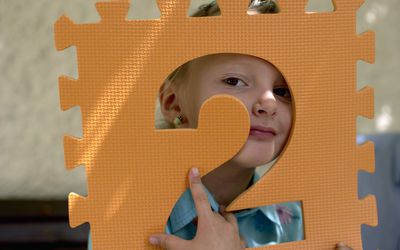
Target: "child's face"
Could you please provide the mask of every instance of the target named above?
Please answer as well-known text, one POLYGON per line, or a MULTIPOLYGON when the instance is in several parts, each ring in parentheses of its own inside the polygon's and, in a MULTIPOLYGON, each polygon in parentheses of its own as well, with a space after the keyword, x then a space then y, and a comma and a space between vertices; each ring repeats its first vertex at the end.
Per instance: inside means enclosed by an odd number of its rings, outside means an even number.
POLYGON ((200 108, 204 101, 215 95, 222 94, 229 94, 241 100, 246 107, 250 116, 251 128, 247 142, 238 153, 230 161, 242 167, 251 168, 267 163, 278 156, 286 143, 291 128, 292 116, 292 105, 290 92, 285 80, 281 74, 274 66, 262 59, 247 55, 229 54, 221 54, 203 57, 190 62, 184 76, 180 78, 175 93, 177 109, 186 118, 186 122, 180 127, 191 128, 196 128, 200 108), (273 130, 273 132, 263 132, 259 130, 273 130))

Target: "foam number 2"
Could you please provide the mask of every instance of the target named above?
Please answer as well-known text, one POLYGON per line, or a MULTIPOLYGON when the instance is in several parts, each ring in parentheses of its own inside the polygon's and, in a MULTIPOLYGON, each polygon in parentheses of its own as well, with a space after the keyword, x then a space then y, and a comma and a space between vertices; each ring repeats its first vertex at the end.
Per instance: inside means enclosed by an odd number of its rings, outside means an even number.
POLYGON ((295 125, 289 145, 271 172, 233 203, 232 209, 247 208, 300 200, 304 203, 305 241, 260 248, 265 249, 330 249, 339 239, 345 241, 355 249, 361 249, 360 223, 374 224, 376 213, 373 199, 358 201, 356 172, 363 167, 373 171, 373 147, 369 143, 358 148, 355 144, 356 116, 360 114, 372 117, 373 98, 371 89, 355 92, 356 59, 373 59, 373 37, 371 32, 360 36, 355 35, 356 12, 362 1, 336 1, 337 10, 332 14, 309 15, 304 12, 304 1, 279 1, 282 12, 277 15, 237 16, 247 1, 241 0, 241 4, 229 5, 227 0, 219 0, 222 16, 206 18, 187 18, 188 1, 158 1, 161 11, 161 18, 156 20, 125 20, 130 4, 124 0, 96 4, 101 20, 99 24, 76 24, 66 17, 61 17, 55 24, 56 48, 61 50, 73 45, 77 46, 79 79, 61 77, 59 82, 61 104, 63 111, 79 104, 82 112, 83 138, 66 137, 64 141, 66 166, 70 169, 84 163, 87 175, 88 197, 70 194, 69 201, 70 225, 74 227, 86 222, 90 223, 94 249, 153 249, 147 242, 149 234, 163 230, 165 221, 177 198, 184 189, 187 171, 190 166, 199 166, 204 174, 233 156, 246 141, 249 129, 248 114, 242 104, 231 97, 221 96, 210 99, 201 109, 198 129, 163 131, 154 129, 154 103, 161 83, 170 72, 182 63, 201 56, 226 52, 253 55, 266 59, 279 67, 290 84, 296 107, 295 125), (255 46, 249 46, 248 40, 255 46), (267 28, 269 32, 261 32, 267 28))

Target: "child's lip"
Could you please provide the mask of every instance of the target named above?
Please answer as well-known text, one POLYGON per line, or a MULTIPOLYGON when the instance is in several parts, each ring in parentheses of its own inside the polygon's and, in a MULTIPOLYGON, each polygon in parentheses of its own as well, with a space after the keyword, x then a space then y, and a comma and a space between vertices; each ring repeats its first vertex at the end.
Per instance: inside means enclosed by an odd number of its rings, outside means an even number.
POLYGON ((269 141, 274 139, 275 137, 275 135, 271 132, 263 132, 259 130, 250 130, 249 137, 250 138, 257 139, 255 140, 260 140, 265 141, 263 140, 269 141))
POLYGON ((254 133, 263 134, 263 133, 268 134, 272 134, 274 136, 276 135, 276 131, 271 127, 267 127, 256 125, 255 126, 251 126, 250 130, 250 134, 254 133))

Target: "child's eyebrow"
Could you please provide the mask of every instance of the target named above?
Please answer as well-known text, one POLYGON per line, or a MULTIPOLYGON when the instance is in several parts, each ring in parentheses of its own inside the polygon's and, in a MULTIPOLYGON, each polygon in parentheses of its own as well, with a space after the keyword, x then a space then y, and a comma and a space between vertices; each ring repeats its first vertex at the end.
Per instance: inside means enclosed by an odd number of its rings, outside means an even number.
POLYGON ((282 76, 280 76, 275 82, 275 83, 287 85, 287 83, 286 79, 282 76))
MULTIPOLYGON (((231 60, 233 61, 231 61, 224 63, 224 67, 236 69, 235 68, 239 69, 248 70, 250 70, 250 72, 253 68, 253 64, 248 62, 244 62, 239 60, 235 61, 231 60)), ((283 75, 281 78, 283 79, 283 75)))
POLYGON ((234 69, 232 70, 238 69, 242 69, 242 70, 244 69, 251 68, 251 65, 241 62, 228 62, 224 63, 225 64, 218 66, 222 69, 234 69))

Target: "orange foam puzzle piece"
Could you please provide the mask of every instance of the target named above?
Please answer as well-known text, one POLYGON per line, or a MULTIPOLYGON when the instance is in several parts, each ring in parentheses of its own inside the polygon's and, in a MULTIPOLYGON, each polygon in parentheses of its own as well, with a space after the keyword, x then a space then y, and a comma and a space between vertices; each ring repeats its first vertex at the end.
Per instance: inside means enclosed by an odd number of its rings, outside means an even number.
POLYGON ((355 249, 362 249, 361 224, 377 225, 376 203, 372 196, 359 201, 357 193, 357 172, 361 170, 374 171, 374 148, 371 142, 356 146, 356 119, 358 115, 373 118, 373 90, 369 87, 356 91, 356 60, 374 61, 374 32, 356 35, 356 14, 363 0, 336 0, 334 13, 305 13, 306 0, 279 0, 281 13, 268 15, 246 15, 248 0, 218 0, 222 15, 213 17, 195 18, 186 16, 189 0, 157 0, 162 16, 156 20, 126 20, 129 4, 127 0, 96 3, 102 21, 92 24, 76 24, 63 15, 55 24, 56 48, 62 50, 73 45, 77 46, 79 79, 61 77, 59 82, 61 106, 64 111, 78 104, 82 112, 83 138, 67 136, 64 141, 66 167, 71 168, 83 164, 86 170, 88 189, 88 197, 83 197, 72 193, 69 197, 70 225, 74 227, 86 222, 90 223, 94 249, 156 249, 147 242, 150 234, 163 231, 168 216, 177 199, 186 187, 186 175, 190 167, 197 166, 204 175, 235 155, 246 141, 249 129, 249 118, 245 107, 238 99, 224 95, 212 97, 201 108, 198 129, 156 130, 154 123, 156 98, 161 84, 174 69, 192 59, 209 54, 224 53, 236 53, 252 55, 265 59, 279 68, 290 85, 295 110, 294 123, 288 144, 272 170, 234 201, 228 209, 234 210, 294 201, 302 201, 305 229, 305 240, 262 247, 256 249, 332 249, 337 242, 344 241, 355 249))

